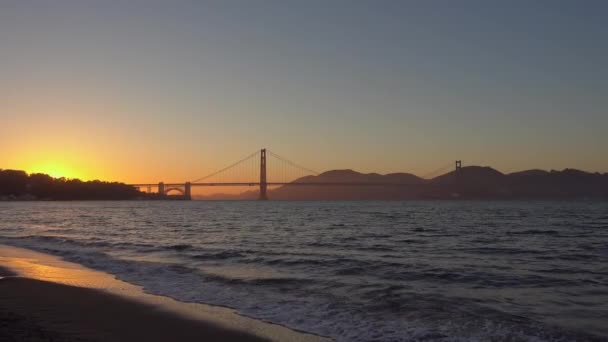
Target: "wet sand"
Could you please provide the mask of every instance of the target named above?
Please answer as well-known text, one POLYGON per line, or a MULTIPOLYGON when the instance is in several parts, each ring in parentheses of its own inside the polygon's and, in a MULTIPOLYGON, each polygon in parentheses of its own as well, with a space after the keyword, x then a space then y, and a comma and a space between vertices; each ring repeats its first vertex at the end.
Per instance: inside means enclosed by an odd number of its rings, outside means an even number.
POLYGON ((264 339, 241 332, 229 330, 204 322, 183 318, 157 308, 99 291, 24 278, 11 277, 0 280, 0 316, 1 322, 0 340, 7 341, 182 341, 264 341, 264 339))
POLYGON ((324 338, 291 330, 285 327, 256 320, 242 316, 230 309, 199 304, 178 302, 170 298, 145 293, 140 287, 118 280, 114 276, 65 261, 57 257, 25 249, 0 245, 0 341, 174 341, 329 341, 324 338))

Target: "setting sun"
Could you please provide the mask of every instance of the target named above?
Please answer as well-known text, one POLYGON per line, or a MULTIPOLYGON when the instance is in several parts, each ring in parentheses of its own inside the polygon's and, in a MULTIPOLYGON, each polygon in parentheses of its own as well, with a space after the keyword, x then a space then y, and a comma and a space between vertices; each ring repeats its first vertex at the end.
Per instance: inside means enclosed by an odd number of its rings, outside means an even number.
POLYGON ((63 177, 68 178, 83 178, 82 172, 78 172, 71 167, 64 163, 60 163, 58 162, 54 163, 45 163, 38 165, 32 167, 27 169, 28 173, 43 173, 55 178, 59 178, 63 177))

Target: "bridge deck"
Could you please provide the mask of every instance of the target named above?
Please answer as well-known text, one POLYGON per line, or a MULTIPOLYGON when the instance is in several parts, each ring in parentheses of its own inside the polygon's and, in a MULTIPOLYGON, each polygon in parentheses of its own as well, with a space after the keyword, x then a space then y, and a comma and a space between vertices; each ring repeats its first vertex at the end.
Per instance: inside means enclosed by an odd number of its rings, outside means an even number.
MULTIPOLYGON (((282 182, 266 182, 267 186, 423 186, 421 185, 427 186, 431 184, 425 183, 416 184, 406 183, 397 183, 375 182, 364 183, 358 182, 300 182, 295 183, 291 182, 290 183, 282 182)), ((191 183, 191 187, 226 186, 260 186, 261 183, 257 182, 250 183, 246 182, 234 182, 232 183, 191 183)), ((177 187, 184 186, 186 183, 164 183, 164 187, 177 187)), ((154 187, 158 186, 158 182, 153 184, 130 184, 131 186, 142 187, 148 187, 146 186, 154 187)))

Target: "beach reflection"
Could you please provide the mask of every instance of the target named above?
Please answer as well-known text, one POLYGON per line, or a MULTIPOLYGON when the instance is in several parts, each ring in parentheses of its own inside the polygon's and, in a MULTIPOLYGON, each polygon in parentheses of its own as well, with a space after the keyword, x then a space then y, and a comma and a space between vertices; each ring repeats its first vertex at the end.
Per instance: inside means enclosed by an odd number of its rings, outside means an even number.
MULTIPOLYGON (((94 289, 109 292, 116 295, 143 302, 183 316, 212 323, 225 328, 239 330, 272 340, 304 341, 329 341, 326 339, 318 336, 299 333, 284 327, 259 321, 239 315, 233 310, 226 308, 194 303, 179 302, 169 298, 146 293, 139 287, 120 280, 109 274, 93 270, 77 264, 65 261, 57 257, 25 249, 0 245, 0 265, 22 277, 51 282, 67 285, 94 289)), ((245 270, 241 270, 242 274, 246 274, 245 270)))

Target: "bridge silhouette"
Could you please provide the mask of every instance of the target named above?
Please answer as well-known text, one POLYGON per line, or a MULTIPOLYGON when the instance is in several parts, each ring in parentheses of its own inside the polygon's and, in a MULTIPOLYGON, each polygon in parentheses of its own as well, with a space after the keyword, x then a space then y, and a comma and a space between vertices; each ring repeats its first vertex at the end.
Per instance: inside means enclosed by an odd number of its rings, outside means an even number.
MULTIPOLYGON (((181 183, 149 183, 129 184, 141 190, 146 189, 148 193, 153 193, 153 189, 157 190, 157 194, 164 197, 173 192, 179 193, 179 197, 188 200, 192 199, 192 187, 244 186, 249 187, 259 187, 259 200, 268 200, 268 187, 277 186, 355 186, 359 187, 374 186, 407 187, 417 187, 421 184, 390 182, 370 182, 326 181, 322 182, 307 180, 303 181, 303 177, 320 175, 316 171, 302 166, 266 149, 261 149, 217 171, 194 180, 181 183)), ((421 177, 427 179, 439 175, 455 165, 451 162, 421 177)), ((456 171, 461 170, 461 161, 456 161, 456 171)))

